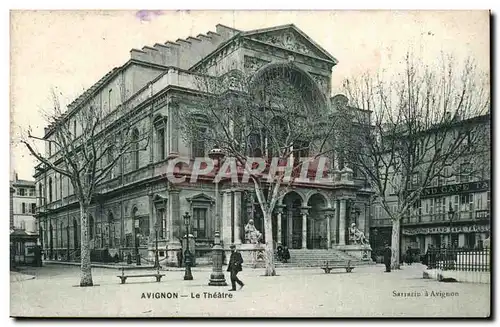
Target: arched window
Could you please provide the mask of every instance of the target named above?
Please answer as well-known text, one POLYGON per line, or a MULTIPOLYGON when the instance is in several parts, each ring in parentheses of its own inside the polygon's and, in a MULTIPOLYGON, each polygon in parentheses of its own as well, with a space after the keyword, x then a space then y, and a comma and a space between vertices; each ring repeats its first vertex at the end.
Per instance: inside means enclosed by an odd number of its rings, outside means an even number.
POLYGON ((53 248, 53 236, 54 232, 52 224, 50 224, 49 231, 49 246, 52 251, 53 248))
POLYGON ((44 192, 44 185, 41 183, 39 183, 38 190, 38 206, 42 206, 45 205, 44 192))
POLYGON ((50 176, 48 183, 49 184, 48 187, 49 199, 49 203, 51 203, 53 199, 53 192, 52 179, 50 176))
POLYGON ((76 219, 77 218, 73 219, 73 236, 74 248, 76 249, 80 248, 78 233, 78 224, 76 219))
POLYGON ((192 136, 192 140, 191 149, 192 157, 205 157, 206 151, 207 127, 207 118, 200 114, 195 114, 192 118, 195 123, 194 132, 192 136))
POLYGON ((58 178, 57 174, 54 174, 54 197, 53 197, 56 202, 58 199, 58 187, 59 183, 58 182, 58 178))
POLYGON ((154 119, 154 124, 156 132, 156 136, 157 140, 156 140, 158 155, 158 160, 164 160, 166 156, 166 138, 165 140, 166 132, 166 120, 164 116, 160 115, 159 115, 154 119))
POLYGON ((109 212, 108 215, 108 234, 107 236, 108 240, 108 244, 109 248, 112 248, 114 244, 115 233, 114 224, 114 218, 112 212, 109 212))
POLYGON ((61 222, 60 225, 60 247, 63 248, 64 248, 64 229, 63 222, 61 222))
POLYGON ((139 131, 135 128, 132 132, 132 166, 134 170, 140 169, 139 168, 139 131))

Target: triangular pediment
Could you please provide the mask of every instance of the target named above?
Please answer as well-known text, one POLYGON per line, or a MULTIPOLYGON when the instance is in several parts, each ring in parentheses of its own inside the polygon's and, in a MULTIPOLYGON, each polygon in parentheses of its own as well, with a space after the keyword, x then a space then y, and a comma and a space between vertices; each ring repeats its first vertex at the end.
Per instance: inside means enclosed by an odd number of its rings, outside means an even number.
POLYGON ((335 58, 294 25, 285 25, 276 27, 252 31, 244 33, 244 37, 247 38, 298 53, 314 57, 329 61, 335 64, 338 62, 335 58))

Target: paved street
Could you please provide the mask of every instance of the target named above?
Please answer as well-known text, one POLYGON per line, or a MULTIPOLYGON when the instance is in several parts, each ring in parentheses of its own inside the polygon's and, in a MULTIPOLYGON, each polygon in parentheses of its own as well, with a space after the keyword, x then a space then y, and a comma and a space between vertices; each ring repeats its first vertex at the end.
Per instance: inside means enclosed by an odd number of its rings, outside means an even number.
MULTIPOLYGON (((95 287, 85 288, 75 287, 79 282, 79 268, 72 266, 49 265, 42 268, 31 268, 23 272, 37 277, 29 280, 11 278, 11 315, 37 316, 114 317, 184 317, 191 316, 214 317, 287 317, 291 316, 300 317, 486 317, 489 313, 490 292, 488 284, 445 283, 422 279, 423 265, 416 265, 385 274, 381 265, 357 268, 350 275, 343 272, 325 274, 318 269, 280 269, 278 277, 262 277, 263 269, 245 269, 240 277, 246 284, 242 291, 228 292, 229 287, 211 287, 207 285, 211 268, 193 268, 194 281, 183 281, 183 270, 167 271, 161 283, 154 282, 154 278, 129 279, 125 285, 119 285, 118 270, 99 268, 93 269, 95 287), (206 293, 232 294, 233 298, 205 298, 206 293), (149 298, 147 292, 153 297, 158 292, 159 299, 149 298)), ((229 276, 226 272, 226 278, 229 283, 229 276)))

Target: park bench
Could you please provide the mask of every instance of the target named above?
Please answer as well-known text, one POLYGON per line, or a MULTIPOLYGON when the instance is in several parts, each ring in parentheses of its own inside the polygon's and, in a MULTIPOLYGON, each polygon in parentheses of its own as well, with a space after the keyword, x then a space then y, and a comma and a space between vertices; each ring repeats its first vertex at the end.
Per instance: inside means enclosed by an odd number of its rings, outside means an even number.
POLYGON ((325 273, 330 273, 332 270, 337 269, 345 269, 347 273, 349 273, 355 268, 351 265, 351 261, 349 260, 345 263, 329 264, 328 260, 327 262, 326 260, 320 268, 324 270, 325 273))
POLYGON ((123 274, 116 276, 119 277, 121 280, 121 284, 125 284, 127 278, 131 278, 148 277, 154 277, 156 278, 156 282, 160 282, 162 277, 166 275, 164 274, 160 274, 159 269, 160 268, 157 268, 156 273, 143 274, 133 275, 128 275, 130 274, 125 275, 125 267, 120 268, 123 274))

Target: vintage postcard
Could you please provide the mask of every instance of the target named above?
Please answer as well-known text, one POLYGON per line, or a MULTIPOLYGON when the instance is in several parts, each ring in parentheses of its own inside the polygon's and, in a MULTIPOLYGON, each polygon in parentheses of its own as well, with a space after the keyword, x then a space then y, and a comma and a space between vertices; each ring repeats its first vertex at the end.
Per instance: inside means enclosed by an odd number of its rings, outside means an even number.
POLYGON ((10 316, 15 317, 311 317, 432 317, 489 317, 491 313, 491 174, 490 11, 319 11, 15 10, 10 12, 10 129, 11 137, 10 222, 10 316))

